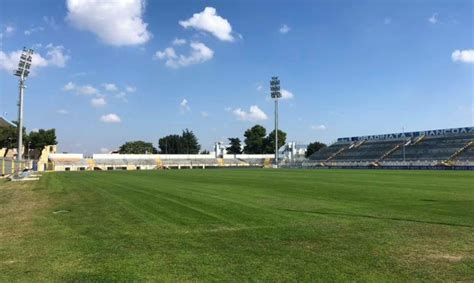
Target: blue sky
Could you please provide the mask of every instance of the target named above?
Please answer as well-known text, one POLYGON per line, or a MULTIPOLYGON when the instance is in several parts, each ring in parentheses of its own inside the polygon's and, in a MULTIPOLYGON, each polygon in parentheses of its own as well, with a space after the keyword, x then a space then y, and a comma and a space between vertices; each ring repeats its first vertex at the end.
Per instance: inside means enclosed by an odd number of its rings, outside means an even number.
POLYGON ((231 137, 242 137, 244 130, 258 123, 270 130, 273 126, 273 103, 269 98, 269 78, 279 75, 286 99, 280 101, 280 127, 289 134, 287 139, 305 143, 317 140, 329 143, 340 137, 408 131, 456 127, 473 125, 474 80, 474 1, 257 1, 143 1, 56 0, 41 1, 27 0, 2 0, 0 6, 0 113, 15 121, 18 86, 17 78, 11 74, 22 46, 33 47, 37 52, 34 58, 35 70, 27 83, 25 111, 25 126, 30 130, 41 128, 56 128, 61 151, 90 153, 114 149, 125 141, 142 139, 156 143, 160 137, 189 128, 195 132, 204 148, 211 149, 213 142, 231 137))

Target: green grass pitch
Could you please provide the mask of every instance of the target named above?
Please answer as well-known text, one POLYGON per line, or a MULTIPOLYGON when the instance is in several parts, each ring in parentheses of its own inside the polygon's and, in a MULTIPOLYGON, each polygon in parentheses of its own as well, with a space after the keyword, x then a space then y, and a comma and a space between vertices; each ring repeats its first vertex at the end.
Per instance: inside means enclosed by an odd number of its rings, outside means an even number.
POLYGON ((436 171, 322 170, 306 170, 236 169, 196 170, 46 173, 37 183, 8 183, 0 180, 0 282, 49 281, 295 281, 474 281, 474 172, 436 171))

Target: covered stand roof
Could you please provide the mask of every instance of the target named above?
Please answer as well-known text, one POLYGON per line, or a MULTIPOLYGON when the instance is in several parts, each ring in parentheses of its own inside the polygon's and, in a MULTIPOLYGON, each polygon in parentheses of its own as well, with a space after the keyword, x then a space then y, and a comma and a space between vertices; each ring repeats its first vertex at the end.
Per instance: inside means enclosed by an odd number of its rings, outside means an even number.
POLYGON ((5 118, 1 116, 0 117, 0 128, 12 127, 16 127, 16 125, 5 118))

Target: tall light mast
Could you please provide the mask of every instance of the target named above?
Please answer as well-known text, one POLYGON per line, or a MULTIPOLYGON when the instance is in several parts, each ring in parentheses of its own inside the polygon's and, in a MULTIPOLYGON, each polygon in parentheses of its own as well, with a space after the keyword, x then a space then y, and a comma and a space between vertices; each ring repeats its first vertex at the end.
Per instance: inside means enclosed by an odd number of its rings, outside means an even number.
POLYGON ((282 97, 280 90, 280 82, 279 77, 276 76, 272 77, 270 82, 271 98, 274 99, 275 103, 275 111, 274 115, 275 121, 275 167, 278 168, 278 99, 282 97))
POLYGON ((22 129, 23 131, 23 111, 24 89, 26 88, 25 83, 26 79, 29 74, 32 61, 32 56, 34 52, 32 49, 23 48, 17 70, 14 75, 19 77, 19 92, 18 115, 18 123, 17 127, 18 131, 17 160, 20 161, 22 160, 22 154, 23 134, 22 129))

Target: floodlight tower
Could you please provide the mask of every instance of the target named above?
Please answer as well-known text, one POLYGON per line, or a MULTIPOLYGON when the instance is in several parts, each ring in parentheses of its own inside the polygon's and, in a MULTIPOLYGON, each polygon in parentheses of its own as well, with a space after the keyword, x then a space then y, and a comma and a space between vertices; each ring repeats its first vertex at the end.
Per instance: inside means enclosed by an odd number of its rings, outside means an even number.
POLYGON ((280 82, 279 77, 276 76, 272 77, 270 82, 271 98, 274 99, 275 103, 275 115, 274 113, 275 121, 275 167, 278 168, 278 99, 282 97, 280 90, 280 82))
POLYGON ((26 79, 29 74, 32 61, 32 57, 34 50, 32 49, 28 49, 24 47, 20 57, 20 62, 19 60, 18 68, 14 75, 19 77, 19 92, 18 115, 18 139, 17 156, 17 160, 20 161, 22 160, 22 154, 23 132, 22 133, 23 127, 23 109, 24 89, 26 88, 25 83, 26 79))

